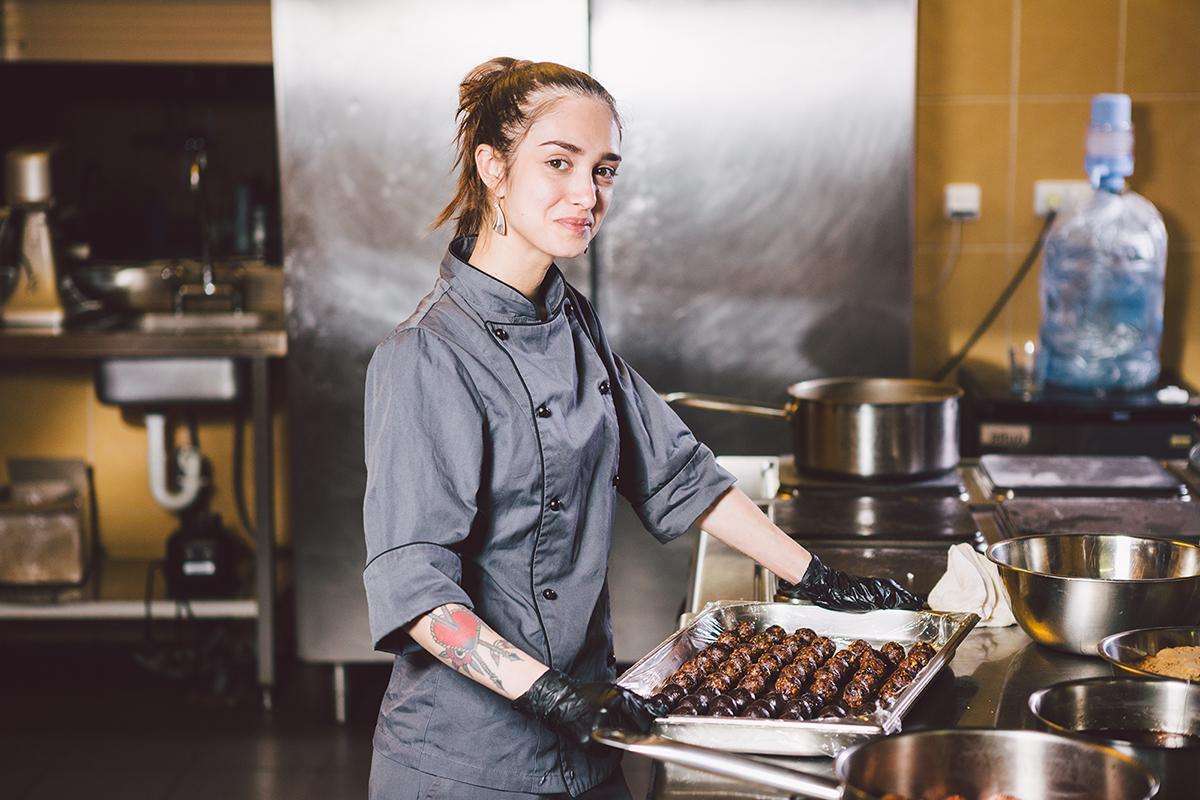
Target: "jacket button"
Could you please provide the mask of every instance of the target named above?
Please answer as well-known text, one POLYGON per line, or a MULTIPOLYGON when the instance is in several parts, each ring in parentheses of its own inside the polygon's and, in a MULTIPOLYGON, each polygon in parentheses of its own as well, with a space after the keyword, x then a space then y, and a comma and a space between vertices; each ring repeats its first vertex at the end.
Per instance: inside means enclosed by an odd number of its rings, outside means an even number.
POLYGON ((616 665, 616 660, 615 653, 610 650, 607 655, 607 666, 612 667, 616 665))
POLYGON ((549 502, 548 507, 553 511, 558 511, 562 509, 563 505, 559 498, 552 498, 549 502))
POLYGON ((535 412, 537 417, 542 418, 548 418, 552 416, 552 411, 544 404, 540 404, 537 408, 535 412))
POLYGON ((546 600, 551 601, 556 600, 558 596, 556 591, 550 588, 548 588, 543 590, 542 595, 546 600))
POLYGON ((492 328, 492 332, 497 339, 503 341, 507 340, 509 336, 506 330, 497 326, 492 328))
POLYGON ((609 381, 606 379, 601 381, 598 388, 601 394, 606 395, 610 392, 610 386, 609 381))
POLYGON ((572 313, 574 309, 573 305, 570 300, 564 301, 564 308, 567 314, 572 313))
POLYGON ((612 478, 612 484, 615 488, 618 485, 619 481, 619 476, 618 474, 614 474, 612 478))

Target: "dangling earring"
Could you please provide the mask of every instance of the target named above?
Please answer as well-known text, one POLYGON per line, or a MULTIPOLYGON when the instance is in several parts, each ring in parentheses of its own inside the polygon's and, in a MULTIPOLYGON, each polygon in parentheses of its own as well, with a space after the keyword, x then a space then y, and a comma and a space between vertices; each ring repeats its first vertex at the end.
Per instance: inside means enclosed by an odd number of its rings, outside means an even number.
POLYGON ((501 207, 497 198, 495 202, 495 219, 493 227, 498 234, 502 236, 506 235, 506 221, 501 207))

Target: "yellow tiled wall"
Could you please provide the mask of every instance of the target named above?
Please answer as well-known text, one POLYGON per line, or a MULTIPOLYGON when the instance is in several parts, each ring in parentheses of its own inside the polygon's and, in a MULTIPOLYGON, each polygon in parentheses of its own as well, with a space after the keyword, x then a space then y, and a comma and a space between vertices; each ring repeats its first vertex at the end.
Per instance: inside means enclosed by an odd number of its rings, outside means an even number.
MULTIPOLYGON (((1195 0, 919 0, 916 190, 915 369, 927 375, 962 344, 1015 271, 1036 236, 1041 221, 1033 214, 1033 183, 1040 179, 1082 179, 1083 142, 1092 93, 1129 92, 1134 104, 1136 163, 1130 186, 1150 199, 1162 212, 1170 235, 1163 364, 1177 368, 1192 382, 1200 382, 1200 245, 1200 3, 1195 0), (965 224, 961 256, 944 291, 934 294, 951 243, 951 224, 941 217, 944 183, 977 182, 982 188, 982 218, 965 224)), ((1039 311, 1036 270, 973 352, 973 357, 1006 363, 1009 344, 1036 337, 1039 311)))

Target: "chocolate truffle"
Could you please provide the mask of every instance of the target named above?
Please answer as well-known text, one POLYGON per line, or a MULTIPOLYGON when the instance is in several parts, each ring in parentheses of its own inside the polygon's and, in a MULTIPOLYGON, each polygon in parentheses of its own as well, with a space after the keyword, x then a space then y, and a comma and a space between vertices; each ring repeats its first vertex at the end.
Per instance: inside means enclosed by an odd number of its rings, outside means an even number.
POLYGON ((764 634, 769 635, 773 641, 778 642, 787 635, 785 629, 775 623, 764 630, 764 634))
POLYGON ((733 631, 723 631, 717 638, 713 644, 726 646, 732 648, 737 646, 739 642, 738 635, 733 631))
POLYGON ((755 699, 753 695, 744 688, 738 687, 729 691, 727 695, 734 704, 736 709, 739 713, 755 699))
POLYGON ((768 719, 772 717, 772 712, 769 706, 760 700, 752 702, 742 713, 741 716, 751 718, 764 719, 768 719))
POLYGON ((715 689, 718 694, 725 692, 734 684, 734 678, 727 674, 720 672, 716 672, 705 677, 701 683, 701 687, 707 687, 715 689))
POLYGON ((882 645, 881 652, 884 658, 894 667, 903 659, 905 655, 904 648, 896 642, 892 641, 882 645))
POLYGON ((687 690, 678 684, 670 683, 661 690, 660 694, 663 698, 668 706, 676 704, 687 694, 687 690))
POLYGON ((698 693, 693 693, 682 699, 679 705, 689 704, 695 707, 700 714, 704 714, 707 710, 712 698, 698 693))
POLYGON ((738 710, 729 697, 724 695, 719 697, 710 705, 709 714, 714 717, 732 717, 737 716, 738 710))
POLYGON ((737 623, 735 630, 736 634, 739 639, 745 639, 754 635, 756 628, 754 622, 747 620, 737 623))
POLYGON ((793 636, 799 638, 803 644, 807 645, 817 638, 817 634, 810 628, 801 628, 794 632, 793 636))

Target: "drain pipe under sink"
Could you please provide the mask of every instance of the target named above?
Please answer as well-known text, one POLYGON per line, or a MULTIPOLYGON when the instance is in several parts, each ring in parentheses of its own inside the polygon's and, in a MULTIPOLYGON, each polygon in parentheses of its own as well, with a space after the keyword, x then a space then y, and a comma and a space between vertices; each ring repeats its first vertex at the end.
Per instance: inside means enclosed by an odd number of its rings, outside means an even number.
POLYGON ((165 440, 166 422, 164 414, 147 412, 145 416, 147 439, 147 454, 148 476, 151 493, 158 504, 168 511, 179 511, 191 505, 196 499, 202 487, 202 457, 200 451, 190 444, 178 448, 177 462, 182 474, 179 491, 173 491, 169 488, 168 473, 168 453, 170 448, 165 440))

